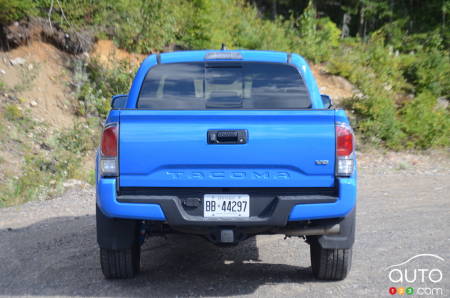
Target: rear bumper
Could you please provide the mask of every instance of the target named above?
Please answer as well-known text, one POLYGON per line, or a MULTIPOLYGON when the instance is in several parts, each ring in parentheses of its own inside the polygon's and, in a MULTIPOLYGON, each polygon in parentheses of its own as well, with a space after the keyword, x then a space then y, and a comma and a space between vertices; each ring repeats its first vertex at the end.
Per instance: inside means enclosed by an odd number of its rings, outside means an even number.
MULTIPOLYGON (((206 218, 186 210, 178 196, 169 195, 148 195, 140 194, 132 195, 128 194, 122 195, 117 195, 116 179, 110 178, 102 178, 97 181, 97 204, 104 214, 109 217, 118 218, 146 220, 167 222, 170 226, 207 226, 222 225, 245 226, 284 226, 290 221, 298 221, 333 218, 343 218, 353 210, 356 204, 356 177, 338 179, 338 188, 334 196, 320 194, 312 195, 278 195, 265 206, 260 206, 261 210, 246 219, 234 220, 225 222, 206 218)), ((261 202, 268 199, 263 196, 261 202)))

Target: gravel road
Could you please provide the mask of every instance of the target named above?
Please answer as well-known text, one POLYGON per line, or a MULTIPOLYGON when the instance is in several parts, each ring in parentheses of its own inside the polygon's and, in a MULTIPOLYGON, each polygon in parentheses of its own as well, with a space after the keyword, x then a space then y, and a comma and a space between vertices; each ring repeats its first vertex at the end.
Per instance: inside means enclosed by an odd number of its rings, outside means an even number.
POLYGON ((308 246, 299 238, 291 238, 284 240, 282 236, 260 236, 248 240, 233 248, 218 248, 199 238, 188 236, 171 236, 167 238, 151 238, 144 244, 142 260, 144 270, 136 279, 110 281, 104 280, 99 267, 99 258, 95 235, 94 192, 93 187, 81 184, 70 186, 63 196, 52 200, 31 202, 17 207, 0 209, 0 296, 232 296, 291 297, 295 296, 318 297, 331 295, 335 297, 347 296, 388 296, 388 289, 393 286, 412 286, 416 292, 420 288, 441 288, 443 296, 450 296, 450 173, 448 163, 440 163, 440 168, 433 168, 436 160, 430 159, 428 168, 417 170, 414 161, 399 167, 388 165, 382 168, 380 163, 368 166, 375 158, 367 158, 360 161, 359 199, 357 213, 357 241, 355 245, 352 271, 346 280, 339 282, 318 282, 311 277, 308 246), (434 254, 442 257, 444 261, 429 257, 422 257, 409 262, 421 268, 439 268, 444 276, 438 284, 429 281, 397 284, 389 281, 387 267, 407 260, 418 254, 434 254))

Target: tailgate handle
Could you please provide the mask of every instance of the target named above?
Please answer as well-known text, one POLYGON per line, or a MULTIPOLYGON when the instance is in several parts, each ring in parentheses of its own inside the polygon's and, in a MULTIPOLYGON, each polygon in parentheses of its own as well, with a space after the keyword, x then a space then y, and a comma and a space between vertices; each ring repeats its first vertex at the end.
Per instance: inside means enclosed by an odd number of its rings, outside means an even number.
POLYGON ((246 144, 247 142, 247 131, 245 130, 208 130, 207 137, 208 144, 246 144))
POLYGON ((236 131, 218 131, 216 137, 217 137, 217 141, 222 142, 238 142, 238 132, 236 131))

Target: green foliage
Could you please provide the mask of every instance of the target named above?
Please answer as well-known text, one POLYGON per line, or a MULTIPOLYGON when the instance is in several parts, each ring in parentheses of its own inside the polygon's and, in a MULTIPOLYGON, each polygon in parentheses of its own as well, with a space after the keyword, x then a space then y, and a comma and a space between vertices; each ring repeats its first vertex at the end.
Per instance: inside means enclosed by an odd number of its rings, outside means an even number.
POLYGON ((4 92, 8 89, 6 85, 3 81, 0 80, 0 92, 4 92))
POLYGON ((436 97, 431 91, 427 90, 417 95, 411 102, 409 102, 400 111, 403 132, 405 132, 407 142, 406 147, 414 147, 422 149, 438 146, 450 146, 450 119, 448 111, 436 107, 436 97))
POLYGON ((189 3, 185 1, 165 0, 124 0, 116 2, 116 7, 114 29, 115 33, 113 37, 120 46, 131 51, 143 53, 148 53, 157 50, 161 50, 165 47, 176 42, 178 38, 182 36, 184 29, 189 18, 188 13, 191 11, 189 3))
MULTIPOLYGON (((96 16, 88 18, 92 23, 100 25, 99 20, 103 20, 103 27, 113 28, 115 40, 121 47, 142 53, 163 49, 174 44, 190 49, 217 48, 223 43, 229 48, 264 49, 297 52, 314 62, 326 63, 329 72, 346 77, 360 90, 361 94, 345 102, 345 107, 352 111, 357 132, 368 142, 387 146, 394 149, 409 148, 425 148, 444 145, 446 127, 437 126, 435 120, 448 117, 448 110, 436 110, 434 106, 438 97, 447 97, 450 93, 450 67, 449 56, 441 24, 436 23, 426 32, 409 33, 412 18, 419 19, 419 14, 402 15, 393 10, 388 1, 360 1, 350 13, 354 15, 364 12, 365 27, 358 29, 364 41, 358 38, 340 39, 341 32, 328 17, 320 17, 312 0, 299 16, 291 12, 289 18, 277 17, 272 20, 261 18, 257 9, 242 0, 217 0, 169 1, 153 0, 147 6, 143 0, 120 0, 112 4, 105 4, 99 0, 89 14, 96 16), (412 119, 421 119, 422 123, 420 133, 408 126, 414 124, 412 119), (415 108, 423 110, 420 118, 412 112, 415 108), (373 32, 367 36, 365 30, 366 25, 373 32), (401 98, 416 98, 407 102, 401 98)), ((88 76, 78 92, 81 105, 79 111, 81 115, 105 115, 109 108, 109 102, 111 94, 126 93, 133 73, 122 64, 112 69, 106 69, 92 61, 87 67, 88 76)), ((439 9, 428 3, 424 9, 435 12, 439 9)), ((73 16, 76 21, 81 18, 73 16)))
POLYGON ((22 19, 36 14, 36 10, 34 1, 30 0, 0 0, 0 24, 8 24, 14 21, 22 19))
POLYGON ((414 85, 417 91, 420 92, 424 90, 429 90, 435 97, 450 95, 450 56, 448 52, 440 51, 434 48, 423 51, 413 54, 405 55, 403 69, 404 75, 409 82, 414 85))
POLYGON ((278 19, 273 22, 260 18, 256 8, 248 5, 244 1, 236 0, 220 0, 216 1, 206 0, 196 0, 192 2, 192 8, 191 21, 188 23, 180 43, 183 47, 194 49, 216 49, 220 48, 222 43, 231 49, 235 48, 258 49, 287 50, 291 47, 289 42, 282 18, 278 19))
MULTIPOLYGON (((299 53, 315 63, 324 63, 329 72, 347 77, 362 93, 345 102, 345 107, 352 111, 356 129, 365 141, 381 144, 395 149, 408 148, 426 148, 434 146, 446 146, 448 109, 436 109, 437 99, 448 100, 450 92, 450 67, 448 17, 450 1, 369 0, 339 1, 344 12, 350 15, 353 20, 347 24, 353 37, 342 39, 340 30, 335 22, 341 22, 343 14, 334 12, 336 1, 279 1, 275 2, 282 14, 276 15, 272 1, 218 0, 82 0, 62 1, 42 0, 8 1, 0 0, 0 22, 15 20, 37 14, 46 18, 52 2, 51 20, 64 28, 96 31, 98 36, 112 38, 119 47, 135 52, 146 53, 168 50, 175 48, 196 49, 218 49, 223 42, 229 49, 240 48, 286 51, 299 53), (268 15, 271 9, 272 13, 271 19, 261 17, 262 12, 268 15)), ((76 95, 79 101, 78 115, 104 117, 109 109, 111 95, 127 92, 135 70, 125 63, 118 63, 110 68, 103 67, 95 61, 75 66, 76 95)), ((16 111, 11 108, 4 113, 13 119, 16 111)), ((31 75, 22 86, 30 86, 33 79, 31 75)))
POLYGON ((385 34, 381 31, 376 33, 365 44, 357 41, 348 41, 339 48, 329 61, 328 66, 329 71, 347 78, 358 87, 363 95, 346 101, 344 105, 354 113, 356 120, 354 124, 356 129, 367 142, 382 144, 392 149, 414 148, 421 149, 448 145, 450 141, 448 133, 450 116, 448 110, 436 108, 437 98, 450 95, 449 83, 450 67, 448 52, 431 49, 417 53, 394 53, 392 49, 384 44, 385 34), (405 102, 401 99, 408 97, 404 94, 408 93, 415 99, 405 102))
MULTIPOLYGON (((219 49, 223 42, 229 49, 242 48, 296 52, 316 63, 322 63, 330 72, 347 78, 358 90, 357 94, 343 102, 343 106, 349 111, 356 131, 365 142, 398 150, 408 148, 422 149, 450 146, 450 111, 448 104, 450 93, 450 31, 448 25, 450 1, 371 0, 311 1, 179 0, 73 0, 69 1, 35 0, 0 0, 0 25, 4 26, 16 21, 36 16, 51 19, 52 23, 72 32, 96 32, 97 37, 113 39, 118 46, 133 52, 148 53, 176 49, 219 49), (340 3, 343 11, 352 17, 349 27, 351 37, 341 39, 340 23, 344 15, 336 11, 336 3, 340 3), (274 3, 279 6, 278 15, 273 8, 274 3)), ((28 111, 17 104, 3 104, 0 125, 0 142, 17 144, 24 157, 21 175, 0 183, 0 205, 12 205, 43 196, 55 195, 62 190, 62 182, 71 178, 87 180, 94 185, 95 175, 94 170, 86 171, 80 166, 98 142, 99 124, 109 111, 111 95, 127 93, 136 70, 125 62, 114 61, 108 68, 93 60, 87 61, 77 60, 73 66, 75 94, 78 101, 77 114, 86 118, 69 129, 60 130, 51 136, 46 135, 40 124, 30 118, 28 111), (35 149, 43 143, 49 147, 48 151, 35 149)), ((0 92, 16 94, 30 89, 39 69, 35 67, 32 71, 22 67, 21 81, 11 88, 0 80, 0 92)))
POLYGON ((341 33, 335 24, 327 17, 321 18, 317 18, 317 12, 311 0, 303 13, 300 17, 296 18, 292 15, 289 20, 285 23, 286 31, 290 33, 289 39, 291 42, 291 48, 293 51, 300 52, 302 55, 316 63, 326 61, 330 58, 331 53, 339 46, 339 40, 341 33))
POLYGON ((123 61, 115 62, 115 65, 109 68, 103 66, 95 60, 91 60, 85 66, 82 61, 77 61, 82 64, 74 67, 80 73, 77 75, 78 85, 77 95, 79 103, 77 113, 83 116, 91 115, 100 117, 103 120, 110 108, 111 96, 118 94, 127 94, 136 70, 132 68, 129 64, 123 61))
POLYGON ((97 135, 91 127, 86 124, 82 123, 76 123, 72 129, 64 130, 56 137, 56 143, 61 150, 82 156, 87 153, 95 147, 98 140, 97 135))
POLYGON ((87 153, 91 152, 96 147, 98 136, 94 129, 83 123, 76 123, 73 128, 64 130, 49 139, 42 135, 34 135, 34 141, 39 142, 47 142, 50 148, 50 153, 40 152, 33 151, 26 139, 22 140, 23 144, 24 158, 24 164, 21 171, 22 175, 18 177, 14 177, 9 180, 7 184, 0 185, 0 206, 5 205, 7 206, 22 203, 40 197, 44 197, 56 195, 62 191, 62 183, 68 179, 90 179, 91 173, 84 173, 81 164, 87 153))
MULTIPOLYGON (((212 37, 212 30, 210 30, 210 26, 214 24, 214 13, 216 13, 213 9, 211 1, 203 0, 192 0, 192 9, 190 17, 189 15, 191 21, 187 23, 186 31, 182 38, 182 42, 188 47, 194 49, 201 49, 210 48, 210 45, 212 37)), ((225 38, 222 42, 226 42, 225 38)))
POLYGON ((22 110, 20 110, 18 106, 14 104, 10 104, 6 106, 3 113, 5 118, 10 121, 15 121, 22 120, 24 117, 22 110))

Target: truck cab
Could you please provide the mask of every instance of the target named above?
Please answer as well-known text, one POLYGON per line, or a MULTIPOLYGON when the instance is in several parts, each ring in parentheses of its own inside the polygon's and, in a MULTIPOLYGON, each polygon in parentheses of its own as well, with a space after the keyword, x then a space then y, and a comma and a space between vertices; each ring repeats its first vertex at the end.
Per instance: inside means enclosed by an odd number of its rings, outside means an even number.
POLYGON ((100 249, 102 271, 107 278, 132 278, 140 269, 140 248, 145 239, 151 240, 151 236, 169 233, 185 233, 198 235, 218 245, 236 245, 250 237, 266 234, 278 234, 305 239, 310 244, 312 273, 320 280, 343 280, 350 269, 355 230, 356 185, 356 164, 353 132, 345 112, 334 108, 328 96, 321 95, 308 64, 300 55, 280 52, 240 50, 224 51, 209 50, 176 52, 152 55, 143 61, 136 75, 128 94, 114 97, 111 110, 106 120, 96 160, 96 172, 97 238, 100 249))

